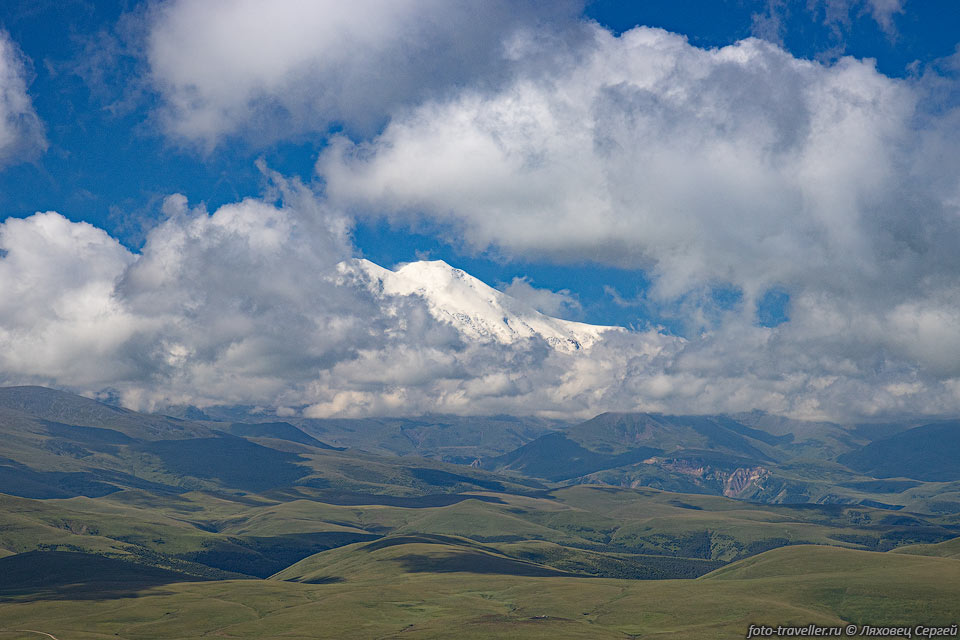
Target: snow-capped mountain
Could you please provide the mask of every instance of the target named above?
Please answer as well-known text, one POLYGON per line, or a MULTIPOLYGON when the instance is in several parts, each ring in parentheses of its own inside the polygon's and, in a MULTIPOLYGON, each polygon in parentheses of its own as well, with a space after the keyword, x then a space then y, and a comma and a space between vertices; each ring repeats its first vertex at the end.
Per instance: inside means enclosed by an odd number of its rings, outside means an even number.
POLYGON ((381 297, 415 295, 425 300, 431 313, 437 320, 453 325, 466 337, 508 344, 527 338, 540 337, 555 349, 570 352, 589 348, 599 340, 604 333, 623 330, 618 327, 593 325, 559 319, 543 314, 530 306, 489 286, 480 280, 440 260, 408 263, 395 271, 391 271, 365 259, 355 259, 339 263, 338 270, 342 276, 355 278, 381 297))

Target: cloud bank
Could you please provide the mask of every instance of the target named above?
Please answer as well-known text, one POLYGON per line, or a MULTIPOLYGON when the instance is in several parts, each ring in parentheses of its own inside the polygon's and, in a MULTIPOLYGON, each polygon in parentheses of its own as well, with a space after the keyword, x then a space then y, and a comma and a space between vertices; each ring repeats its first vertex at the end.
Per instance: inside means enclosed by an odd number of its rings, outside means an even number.
POLYGON ((953 319, 926 308, 901 308, 891 315, 905 350, 924 360, 922 366, 877 347, 878 335, 855 326, 852 316, 825 317, 820 309, 794 308, 796 319, 772 329, 741 321, 737 311, 709 332, 685 339, 652 331, 609 332, 592 347, 574 352, 555 350, 536 336, 507 344, 462 334, 430 313, 429 303, 417 294, 387 295, 344 275, 338 264, 356 253, 348 238, 349 220, 306 187, 274 175, 275 191, 209 212, 172 195, 165 204, 166 220, 150 232, 141 251, 133 254, 101 230, 51 212, 3 222, 0 233, 0 384, 46 384, 113 398, 132 408, 155 410, 171 405, 257 404, 312 416, 403 415, 429 412, 537 414, 556 417, 590 416, 606 410, 713 412, 758 408, 793 416, 842 419, 905 412, 954 411, 960 404, 960 385, 950 357, 953 319), (924 352, 924 340, 937 340, 943 350, 924 352))
POLYGON ((935 119, 917 136, 918 94, 912 85, 883 76, 868 62, 845 59, 828 66, 797 59, 764 41, 748 40, 716 51, 692 47, 681 36, 642 27, 617 37, 597 27, 594 42, 574 66, 554 74, 534 66, 501 92, 464 91, 449 101, 430 102, 392 121, 376 140, 355 144, 340 136, 321 157, 318 166, 332 200, 365 215, 385 214, 400 220, 426 216, 454 225, 478 250, 494 246, 514 256, 530 255, 565 261, 588 259, 617 265, 653 269, 663 294, 677 294, 703 281, 732 282, 754 292, 775 283, 816 280, 818 287, 845 286, 837 281, 837 267, 859 279, 881 270, 897 246, 914 247, 910 259, 941 260, 918 241, 910 198, 928 198, 925 226, 943 225, 957 216, 947 201, 957 195, 955 186, 934 184, 952 172, 952 166, 936 171, 930 161, 943 149, 925 147, 922 137, 956 139, 950 118, 935 119))
POLYGON ((466 89, 448 100, 429 102, 393 120, 373 141, 352 142, 343 135, 322 154, 317 166, 332 201, 360 215, 385 215, 400 223, 426 217, 447 225, 477 249, 493 248, 509 256, 571 262, 584 260, 643 269, 654 279, 650 299, 666 308, 678 304, 694 329, 714 336, 690 342, 683 362, 715 371, 714 387, 730 373, 822 385, 821 398, 836 396, 867 411, 900 403, 909 386, 885 396, 886 376, 920 377, 923 390, 952 388, 960 370, 951 354, 959 347, 960 201, 957 177, 960 110, 927 94, 941 79, 894 80, 879 73, 871 62, 845 58, 832 65, 800 60, 768 42, 753 39, 707 51, 663 30, 639 28, 617 37, 597 26, 591 46, 579 47, 577 63, 559 71, 544 70, 535 60, 509 85, 497 91, 466 89), (755 326, 757 303, 771 290, 789 294, 789 321, 772 331, 755 326), (712 319, 696 301, 716 286, 742 292, 742 303, 712 319))
MULTIPOLYGON (((569 22, 532 4, 514 17, 496 2, 473 5, 413 1, 340 10, 331 5, 289 3, 267 14, 255 3, 165 3, 152 12, 148 59, 169 134, 210 147, 231 136, 281 140, 347 123, 318 157, 316 184, 306 186, 274 175, 270 192, 208 212, 171 195, 162 221, 135 254, 101 230, 48 211, 0 226, 0 371, 5 384, 31 382, 117 396, 125 405, 150 409, 172 404, 263 404, 320 416, 455 412, 585 416, 608 410, 715 412, 761 409, 797 417, 841 419, 960 412, 960 124, 955 78, 930 71, 909 79, 889 79, 870 62, 845 57, 830 65, 795 58, 774 44, 753 38, 719 49, 700 49, 663 30, 638 28, 616 36, 594 24, 569 22), (534 338, 506 344, 467 338, 436 318, 419 295, 387 295, 344 277, 336 266, 356 254, 349 231, 356 217, 380 217, 401 223, 438 222, 463 244, 509 257, 576 264, 592 262, 642 270, 652 284, 644 299, 622 302, 685 320, 682 337, 657 330, 611 332, 591 348, 565 354, 534 338), (786 320, 770 328, 757 319, 771 291, 787 303, 786 320)), ((548 313, 576 313, 576 298, 517 279, 504 291, 548 313)))
MULTIPOLYGON (((419 413, 450 410, 460 413, 593 411, 592 399, 618 375, 615 366, 554 351, 544 340, 530 339, 509 345, 487 340, 466 340, 452 326, 434 320, 424 299, 415 295, 383 295, 371 290, 367 283, 344 277, 336 265, 353 255, 346 220, 303 186, 274 175, 275 190, 264 197, 226 205, 211 214, 200 208, 190 208, 182 196, 171 196, 165 203, 166 220, 150 232, 140 253, 133 254, 101 230, 50 211, 0 224, 0 384, 45 383, 91 394, 110 393, 126 406, 152 410, 173 404, 207 405, 237 403, 294 407, 309 416, 419 413)), ((652 333, 632 336, 632 357, 653 359, 674 340, 652 333)))

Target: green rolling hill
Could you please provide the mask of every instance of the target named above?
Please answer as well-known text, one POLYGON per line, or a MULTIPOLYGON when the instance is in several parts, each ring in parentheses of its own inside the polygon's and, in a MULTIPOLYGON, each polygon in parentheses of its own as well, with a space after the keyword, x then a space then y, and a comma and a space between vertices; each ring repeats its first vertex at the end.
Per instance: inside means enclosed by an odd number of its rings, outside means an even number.
POLYGON ((523 575, 471 571, 478 556, 500 557, 481 548, 457 558, 458 545, 411 542, 359 552, 353 559, 334 558, 302 582, 271 580, 181 582, 173 576, 144 578, 140 569, 111 566, 108 578, 79 598, 69 585, 48 585, 43 597, 28 598, 0 591, 0 639, 28 638, 13 629, 41 630, 58 638, 183 639, 210 636, 245 638, 446 638, 454 631, 463 638, 598 638, 667 637, 699 639, 743 638, 750 624, 843 626, 850 625, 952 625, 960 586, 960 561, 812 546, 780 548, 728 566, 695 580, 630 580, 552 575, 523 575), (335 570, 352 575, 349 580, 325 571, 335 570), (137 587, 120 594, 118 584, 137 587), (431 570, 438 563, 447 570, 431 570))
MULTIPOLYGON (((960 492, 954 483, 863 475, 837 462, 804 458, 820 445, 791 450, 800 442, 839 442, 835 427, 819 425, 800 436, 730 419, 612 414, 533 437, 488 470, 407 455, 381 455, 331 444, 289 422, 197 422, 130 412, 59 392, 23 387, 0 391, 0 639, 23 637, 23 628, 63 638, 193 638, 208 634, 242 638, 386 637, 441 638, 454 628, 465 637, 743 637, 748 623, 947 621, 960 590, 956 545, 960 531, 960 509, 949 508, 960 492), (720 471, 746 465, 769 469, 761 482, 816 487, 821 503, 733 498, 712 486, 720 471), (679 493, 646 486, 657 483, 685 490, 679 493)), ((843 450, 859 452, 870 444, 851 435, 843 450)))

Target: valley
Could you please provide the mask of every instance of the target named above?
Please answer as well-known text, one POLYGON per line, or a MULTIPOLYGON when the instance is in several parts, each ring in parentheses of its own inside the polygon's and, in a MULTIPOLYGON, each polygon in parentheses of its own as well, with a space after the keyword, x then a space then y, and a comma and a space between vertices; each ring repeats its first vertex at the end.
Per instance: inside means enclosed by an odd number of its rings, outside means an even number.
MULTIPOLYGON (((771 428, 756 414, 753 423, 728 417, 605 414, 579 424, 510 418, 453 418, 257 421, 187 419, 133 412, 39 386, 0 389, 0 494, 0 638, 26 637, 14 629, 42 630, 57 637, 188 638, 208 634, 235 637, 338 637, 344 629, 354 637, 439 637, 454 624, 469 638, 507 633, 521 637, 742 637, 747 624, 759 621, 835 624, 846 621, 876 624, 914 618, 952 624, 950 602, 960 591, 960 567, 953 549, 960 536, 960 512, 950 508, 958 481, 947 467, 892 478, 860 463, 873 450, 913 429, 937 433, 933 427, 904 425, 870 443, 854 428, 825 424, 771 428)), ((918 443, 949 452, 950 441, 931 443, 929 438, 918 443)))

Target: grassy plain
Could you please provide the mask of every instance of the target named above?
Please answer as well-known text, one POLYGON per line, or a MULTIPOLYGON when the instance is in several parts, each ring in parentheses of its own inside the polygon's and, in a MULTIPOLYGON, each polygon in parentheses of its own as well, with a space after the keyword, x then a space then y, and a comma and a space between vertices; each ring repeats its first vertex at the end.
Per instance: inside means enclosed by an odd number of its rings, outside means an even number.
MULTIPOLYGON (((815 485, 818 504, 791 504, 778 498, 756 502, 704 494, 702 485, 684 493, 537 479, 429 460, 333 449, 286 423, 219 424, 137 414, 50 390, 17 387, 0 392, 0 639, 45 637, 66 639, 265 638, 708 638, 743 637, 749 624, 953 624, 960 594, 960 482, 858 476, 833 461, 795 462, 824 442, 857 448, 850 431, 827 425, 798 440, 724 419, 607 416, 586 430, 567 452, 591 464, 639 457, 634 440, 653 437, 653 445, 709 447, 660 457, 673 479, 715 474, 747 455, 777 463, 780 475, 764 489, 781 493, 815 485)), ((451 447, 467 424, 386 422, 398 443, 432 440, 428 448, 451 447)), ((565 466, 550 447, 529 447, 510 464, 565 466)), ((531 437, 501 420, 478 445, 493 450, 499 440, 531 437)), ((623 469, 650 471, 642 460, 623 469)), ((548 433, 539 442, 556 442, 558 434, 548 433)))
MULTIPOLYGON (((743 638, 750 623, 848 625, 952 624, 956 620, 960 583, 960 564, 957 560, 814 546, 779 548, 735 563, 696 580, 644 581, 570 577, 539 577, 481 574, 468 571, 437 573, 404 571, 401 562, 368 554, 358 562, 381 566, 359 567, 341 582, 310 584, 272 580, 177 582, 147 587, 127 597, 90 589, 82 599, 71 599, 70 592, 51 592, 40 598, 5 598, 0 605, 0 629, 38 629, 61 639, 181 639, 205 637, 262 638, 486 638, 743 638)), ((39 636, 4 630, 2 640, 39 636)))

